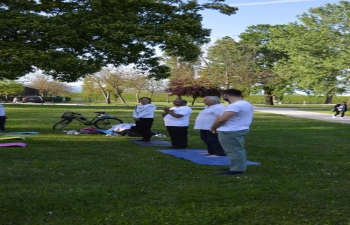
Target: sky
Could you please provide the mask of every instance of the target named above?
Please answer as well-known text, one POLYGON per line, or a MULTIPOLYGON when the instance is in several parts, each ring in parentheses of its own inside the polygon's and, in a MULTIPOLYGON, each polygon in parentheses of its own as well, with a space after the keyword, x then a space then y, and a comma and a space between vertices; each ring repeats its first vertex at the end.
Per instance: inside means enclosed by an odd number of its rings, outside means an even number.
MULTIPOLYGON (((211 41, 214 42, 223 37, 228 36, 238 40, 238 35, 245 31, 249 26, 261 24, 268 24, 272 25, 281 24, 286 24, 298 21, 297 15, 307 13, 310 8, 315 8, 326 5, 327 3, 332 4, 338 4, 340 1, 332 0, 226 0, 225 3, 231 6, 238 7, 239 10, 234 14, 230 16, 224 15, 214 10, 206 10, 201 13, 203 16, 203 25, 204 27, 212 30, 211 35, 211 41)), ((209 1, 200 0, 200 3, 209 1)))

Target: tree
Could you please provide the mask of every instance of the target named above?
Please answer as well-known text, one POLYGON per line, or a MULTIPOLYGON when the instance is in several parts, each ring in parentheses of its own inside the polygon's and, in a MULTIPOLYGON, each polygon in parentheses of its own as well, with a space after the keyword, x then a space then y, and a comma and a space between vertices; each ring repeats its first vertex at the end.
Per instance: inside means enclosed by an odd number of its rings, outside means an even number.
POLYGON ((88 102, 93 102, 91 101, 95 100, 99 99, 101 91, 99 86, 95 80, 96 79, 93 75, 89 75, 89 76, 84 77, 83 81, 82 90, 82 96, 86 98, 88 102))
POLYGON ((0 77, 15 79, 38 69, 42 70, 47 74, 64 81, 75 81, 80 77, 97 72, 103 67, 110 65, 116 66, 133 64, 141 71, 147 71, 149 76, 161 79, 169 76, 169 68, 161 64, 155 50, 156 47, 172 56, 180 56, 186 61, 195 61, 200 53, 200 45, 209 42, 210 30, 202 27, 202 17, 200 11, 206 9, 217 10, 226 15, 231 15, 235 13, 237 8, 224 4, 224 0, 213 0, 200 4, 196 1, 150 0, 125 1, 115 0, 77 0, 35 1, 20 0, 16 1, 1 1, 0 6, 0 77))
POLYGON ((240 43, 243 43, 249 46, 255 46, 256 50, 256 55, 254 58, 254 66, 255 70, 254 77, 255 84, 253 90, 255 89, 256 92, 263 90, 265 99, 265 103, 268 105, 273 105, 273 95, 276 95, 282 101, 284 93, 289 92, 289 80, 272 70, 273 69, 277 61, 287 57, 283 51, 279 51, 268 47, 271 37, 271 29, 274 28, 282 27, 285 25, 277 25, 273 26, 266 24, 261 24, 259 25, 251 26, 246 29, 240 36, 240 43))
POLYGON ((146 86, 146 90, 150 92, 150 96, 148 97, 152 98, 154 93, 157 92, 165 92, 166 89, 168 85, 166 81, 167 80, 157 80, 153 78, 149 79, 148 78, 148 82, 146 86))
POLYGON ((216 41, 214 45, 209 47, 207 57, 203 58, 205 65, 201 70, 200 75, 207 78, 207 80, 215 81, 216 86, 226 89, 231 88, 241 89, 244 93, 249 93, 252 86, 255 82, 253 78, 254 78, 254 58, 256 54, 255 46, 250 46, 243 43, 239 43, 229 37, 225 37, 217 41, 216 41))
POLYGON ((340 1, 339 4, 326 4, 325 6, 312 9, 298 17, 301 23, 294 23, 278 29, 273 29, 270 47, 284 52, 288 55, 288 59, 280 60, 276 65, 274 69, 277 73, 283 73, 292 78, 295 87, 310 94, 322 95, 326 97, 325 103, 330 103, 333 95, 342 93, 346 91, 349 84, 349 69, 350 65, 349 61, 350 53, 348 47, 350 43, 350 3, 346 1, 340 1))
POLYGON ((220 88, 213 86, 209 86, 211 87, 204 86, 203 79, 197 79, 193 80, 190 78, 178 78, 171 80, 169 83, 169 87, 166 91, 170 93, 170 95, 185 96, 191 96, 193 99, 191 104, 194 105, 195 100, 199 97, 212 96, 220 96, 220 88))
POLYGON ((31 74, 26 76, 22 78, 23 83, 24 83, 29 87, 37 89, 42 96, 62 95, 66 94, 70 92, 72 88, 66 83, 60 81, 49 76, 47 76, 41 73, 37 73, 35 74, 31 74))
POLYGON ((148 83, 149 78, 145 75, 136 71, 129 71, 124 74, 125 80, 125 87, 136 92, 136 102, 139 102, 141 92, 145 90, 147 90, 147 86, 149 82, 148 83))
POLYGON ((24 88, 22 84, 16 81, 8 80, 7 79, 5 80, 0 81, 0 95, 4 95, 6 99, 7 102, 8 100, 9 95, 15 95, 20 93, 23 92, 24 88))
MULTIPOLYGON (((188 62, 184 61, 181 57, 177 57, 171 56, 170 57, 166 57, 164 61, 165 63, 170 69, 171 76, 169 78, 169 86, 168 90, 174 89, 174 86, 178 86, 181 83, 187 86, 194 83, 195 81, 196 71, 196 67, 198 67, 200 63, 199 61, 192 62, 188 62)), ((173 93, 178 93, 176 97, 181 99, 181 91, 178 91, 173 93)))

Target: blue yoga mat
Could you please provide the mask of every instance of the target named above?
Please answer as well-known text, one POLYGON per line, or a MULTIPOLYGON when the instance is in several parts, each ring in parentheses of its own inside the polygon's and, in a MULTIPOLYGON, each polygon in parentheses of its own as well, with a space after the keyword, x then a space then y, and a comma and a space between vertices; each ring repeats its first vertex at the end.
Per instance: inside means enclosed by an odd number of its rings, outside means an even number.
MULTIPOLYGON (((208 152, 205 150, 182 150, 178 149, 180 150, 157 150, 160 152, 171 155, 175 157, 185 159, 193 162, 197 164, 208 165, 221 166, 225 166, 229 165, 229 160, 227 156, 215 157, 209 157, 203 154, 208 152)), ((261 163, 257 162, 247 161, 247 165, 252 165, 250 166, 257 165, 261 165, 261 163)))
POLYGON ((170 142, 168 141, 167 141, 160 139, 154 139, 154 138, 149 141, 151 142, 136 141, 139 140, 140 140, 140 138, 138 139, 128 139, 130 140, 136 144, 140 145, 138 146, 152 147, 150 146, 164 147, 168 147, 172 146, 170 142))
POLYGON ((112 134, 115 132, 107 130, 98 129, 98 132, 106 134, 112 134))

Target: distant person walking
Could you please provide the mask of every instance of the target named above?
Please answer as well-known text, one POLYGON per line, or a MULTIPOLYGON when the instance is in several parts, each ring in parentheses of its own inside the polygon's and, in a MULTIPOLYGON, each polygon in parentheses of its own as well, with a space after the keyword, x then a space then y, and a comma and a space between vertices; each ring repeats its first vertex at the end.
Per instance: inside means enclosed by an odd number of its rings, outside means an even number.
POLYGON ((147 97, 143 97, 139 99, 141 104, 137 105, 133 113, 133 119, 135 122, 137 131, 141 134, 142 138, 142 139, 138 141, 142 141, 149 142, 153 134, 151 130, 152 125, 154 121, 154 112, 156 108, 156 106, 152 104, 151 103, 151 99, 147 97))
POLYGON ((242 174, 246 171, 247 167, 247 160, 245 146, 245 139, 249 131, 250 125, 252 121, 253 117, 253 108, 251 104, 247 101, 243 100, 242 91, 235 89, 229 89, 222 91, 222 98, 230 103, 225 109, 223 113, 213 124, 210 130, 214 133, 218 133, 219 140, 225 152, 229 158, 230 162, 229 171, 218 173, 218 175, 229 175, 242 174))
POLYGON ((220 98, 216 96, 207 96, 203 98, 203 103, 207 106, 200 112, 196 118, 194 128, 199 130, 201 139, 206 145, 209 156, 226 156, 226 155, 219 141, 217 133, 211 133, 210 129, 215 120, 224 112, 225 106, 220 104, 220 98))
POLYGON ((4 106, 1 103, 0 106, 0 128, 1 132, 6 132, 5 125, 6 120, 7 118, 4 106))
POLYGON ((172 102, 174 106, 170 108, 164 106, 164 113, 162 114, 164 118, 164 123, 166 127, 171 140, 172 147, 169 148, 178 149, 183 149, 187 148, 188 142, 188 129, 190 116, 192 113, 192 109, 187 106, 187 100, 177 99, 172 102))
POLYGON ((342 119, 344 119, 345 112, 347 111, 347 106, 346 102, 342 102, 338 104, 337 103, 334 107, 334 110, 332 110, 336 113, 333 115, 333 119, 334 118, 338 115, 340 114, 342 119))
POLYGON ((16 97, 14 97, 13 102, 14 104, 19 103, 19 99, 16 97))

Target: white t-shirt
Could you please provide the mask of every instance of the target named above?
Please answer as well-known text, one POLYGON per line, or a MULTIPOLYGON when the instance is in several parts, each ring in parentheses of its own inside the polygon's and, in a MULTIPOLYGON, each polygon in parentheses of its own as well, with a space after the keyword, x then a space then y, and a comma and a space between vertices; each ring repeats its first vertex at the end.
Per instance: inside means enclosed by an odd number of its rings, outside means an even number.
POLYGON ((189 125, 189 120, 191 113, 192 115, 192 110, 190 107, 186 106, 180 106, 178 107, 173 107, 169 109, 172 110, 173 110, 175 114, 178 114, 183 115, 182 117, 178 118, 174 117, 169 114, 167 114, 164 118, 165 127, 166 126, 170 126, 185 127, 189 125))
POLYGON ((2 106, 4 105, 0 105, 0 116, 5 116, 6 115, 5 110, 6 109, 2 106))
POLYGON ((147 105, 139 104, 141 105, 137 105, 133 113, 133 117, 138 118, 154 118, 154 111, 156 110, 156 106, 152 104, 145 104, 147 105))
POLYGON ((236 131, 248 129, 252 121, 253 115, 253 108, 251 104, 247 101, 243 100, 241 100, 228 105, 224 111, 232 112, 236 112, 237 114, 233 116, 220 127, 216 129, 218 130, 216 131, 236 131))
POLYGON ((195 122, 194 129, 206 130, 210 130, 211 127, 215 120, 222 114, 226 107, 220 104, 214 104, 216 105, 206 106, 205 109, 200 112, 197 117, 195 122))

